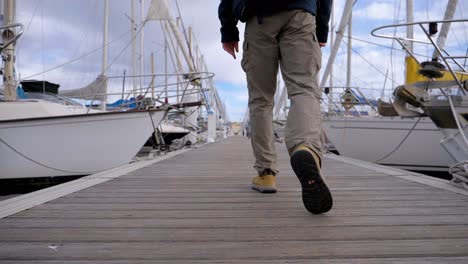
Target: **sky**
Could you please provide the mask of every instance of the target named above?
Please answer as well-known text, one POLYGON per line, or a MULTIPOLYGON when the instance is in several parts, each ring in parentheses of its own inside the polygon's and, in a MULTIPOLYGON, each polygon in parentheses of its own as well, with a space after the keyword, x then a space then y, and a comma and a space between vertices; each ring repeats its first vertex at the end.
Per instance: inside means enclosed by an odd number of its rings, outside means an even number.
MULTIPOLYGON (((102 40, 104 0, 17 0, 17 20, 25 25, 25 33, 19 40, 17 54, 16 71, 21 79, 43 79, 61 84, 61 90, 82 87, 94 80, 101 73, 102 61, 102 40)), ((351 72, 352 86, 359 87, 368 92, 370 97, 376 97, 380 95, 382 87, 386 83, 387 93, 391 93, 391 88, 403 83, 404 68, 403 61, 404 55, 397 43, 392 50, 392 40, 374 38, 370 34, 371 30, 376 27, 405 21, 405 0, 357 0, 353 8, 353 51, 351 72), (375 42, 381 46, 375 45, 367 42, 375 42), (372 88, 379 90, 366 90, 372 88)), ((240 66, 241 51, 236 61, 222 50, 219 31, 220 25, 217 15, 219 0, 169 0, 173 17, 178 17, 177 3, 184 26, 193 28, 193 36, 199 49, 205 60, 209 71, 215 74, 213 81, 226 107, 231 121, 242 121, 246 110, 248 97, 245 76, 240 66)), ((131 69, 130 0, 110 0, 108 76, 121 76, 125 70, 127 75, 131 74, 131 69)), ((143 59, 145 74, 151 74, 150 55, 154 53, 156 73, 164 73, 164 39, 159 21, 151 21, 146 24, 143 30, 144 40, 144 51, 137 54, 138 60, 143 59)), ((448 0, 415 0, 415 9, 414 16, 416 21, 438 19, 442 19, 448 0)), ((468 46, 468 23, 455 25, 450 34, 447 49, 463 54, 468 46)), ((335 86, 346 86, 346 44, 342 43, 335 62, 333 80, 335 86)), ((335 0, 335 20, 332 26, 335 30, 340 21, 345 0, 335 0)), ((459 0, 455 18, 467 18, 463 11, 468 8, 468 0, 459 0)), ((137 20, 140 21, 140 6, 142 1, 144 7, 143 16, 144 18, 151 0, 143 0, 137 0, 137 20)), ((122 78, 111 79, 111 86, 114 92, 119 92, 123 82, 122 78)), ((324 67, 328 59, 330 45, 322 49, 324 67)), ((426 47, 418 47, 417 51, 423 55, 430 55, 433 51, 426 47)), ((245 24, 238 24, 242 36, 245 24)), ((174 71, 169 61, 169 73, 174 71)), ((404 30, 399 30, 397 34, 404 35, 404 30)), ((127 78, 126 87, 132 86, 127 78)), ((163 82, 161 77, 156 83, 163 82)), ((416 32, 416 36, 420 36, 421 32, 416 32)), ((144 82, 149 82, 148 77, 144 82)))

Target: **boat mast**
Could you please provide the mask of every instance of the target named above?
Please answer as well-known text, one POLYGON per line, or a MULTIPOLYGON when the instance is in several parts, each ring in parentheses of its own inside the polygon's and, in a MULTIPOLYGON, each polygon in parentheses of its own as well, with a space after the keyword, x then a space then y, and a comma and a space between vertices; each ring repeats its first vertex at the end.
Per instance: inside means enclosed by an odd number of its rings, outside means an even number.
POLYGON ((133 89, 134 96, 136 99, 137 95, 137 89, 136 68, 136 60, 135 56, 136 52, 136 41, 135 43, 136 35, 135 12, 135 0, 131 0, 131 17, 132 45, 132 69, 133 89))
MULTIPOLYGON (((152 78, 155 78, 155 72, 154 57, 154 53, 152 52, 150 56, 151 64, 151 70, 152 78)), ((154 82, 151 86, 151 98, 155 98, 155 85, 154 82)))
MULTIPOLYGON (((416 70, 417 72, 417 65, 414 65, 412 54, 414 49, 413 48, 413 44, 414 34, 414 26, 409 24, 406 28, 406 37, 408 40, 404 42, 404 46, 405 45, 407 50, 405 58, 405 83, 411 83, 411 77, 416 70)), ((413 23, 414 21, 414 10, 413 6, 414 6, 413 0, 406 0, 406 23, 413 23)))
POLYGON ((168 94, 168 46, 167 37, 163 30, 164 36, 164 64, 165 88, 165 101, 167 104, 169 99, 168 94))
POLYGON ((139 79, 140 85, 140 89, 143 89, 143 76, 142 76, 144 73, 144 0, 141 0, 140 11, 141 26, 140 39, 140 72, 139 70, 140 75, 139 79))
MULTIPOLYGON (((168 24, 163 21, 162 20, 161 24, 163 28, 163 32, 165 35, 166 43, 171 45, 171 50, 173 51, 173 55, 175 55, 171 58, 174 60, 173 63, 179 73, 183 73, 183 69, 181 61, 179 55, 178 48, 175 44, 172 36, 169 29, 168 24), (169 44, 168 41, 167 41, 169 38, 169 44)), ((180 97, 179 91, 180 81, 181 83, 180 75, 177 75, 178 79, 178 83, 176 89, 176 104, 180 103, 179 97, 180 97)))
MULTIPOLYGON (((443 50, 446 42, 451 23, 443 23, 437 40, 437 46, 441 49, 439 50, 443 50)), ((444 20, 452 20, 454 16, 458 2, 458 0, 449 0, 444 16, 444 20)), ((439 55, 436 49, 434 52, 432 58, 436 59, 439 55)))
MULTIPOLYGON (((329 88, 329 101, 328 103, 329 108, 328 110, 330 114, 333 110, 333 106, 332 108, 333 102, 333 88, 334 84, 333 79, 333 64, 330 69, 329 88)), ((330 39, 330 47, 333 47, 334 45, 334 13, 335 5, 336 4, 332 3, 331 18, 330 22, 331 26, 330 39)))
MULTIPOLYGON (((3 52, 4 54, 4 72, 3 76, 4 94, 4 99, 7 101, 13 101, 17 99, 16 93, 17 85, 14 74, 14 65, 15 59, 14 55, 15 49, 15 42, 6 47, 3 52)), ((13 24, 15 20, 15 4, 14 0, 6 0, 3 2, 4 18, 4 25, 2 26, 7 26, 13 24)), ((2 38, 4 43, 14 36, 14 31, 11 29, 7 29, 2 32, 2 38)))
MULTIPOLYGON (((407 23, 413 23, 414 21, 414 5, 413 0, 407 0, 406 3, 406 17, 407 23)), ((408 25, 407 28, 407 39, 414 39, 414 30, 413 25, 408 25)), ((413 53, 413 43, 412 41, 408 41, 407 45, 406 43, 409 52, 413 53)), ((406 56, 410 56, 408 52, 406 56)))
MULTIPOLYGON (((109 17, 109 0, 105 0, 104 3, 104 16, 103 37, 103 48, 102 67, 101 74, 104 76, 108 75, 107 74, 108 52, 108 39, 109 17)), ((106 80, 103 85, 103 89, 104 93, 103 98, 101 102, 101 110, 106 110, 107 82, 106 80)))
MULTIPOLYGON (((177 103, 178 103, 182 102, 179 100, 180 96, 180 91, 182 90, 180 86, 181 86, 181 83, 178 83, 176 88, 177 92, 177 103)), ((178 62, 181 66, 180 54, 180 50, 178 46, 176 46, 175 51, 176 55, 175 57, 179 60, 178 62)), ((177 17, 176 20, 176 24, 177 28, 180 28, 180 17, 177 17)), ((170 34, 169 26, 168 28, 167 26, 167 31, 170 34)), ((183 72, 182 68, 179 69, 181 69, 180 72, 181 73, 183 72)), ((168 25, 167 22, 166 25, 168 25)))
MULTIPOLYGON (((169 33, 169 31, 167 28, 167 24, 166 24, 162 21, 161 20, 160 27, 161 25, 161 30, 163 34, 165 42, 165 86, 165 90, 168 91, 169 83, 168 85, 169 78, 168 74, 169 72, 169 68, 168 70, 169 64, 169 60, 168 62, 169 58, 176 72, 183 72, 182 66, 180 61, 178 57, 176 58, 177 54, 175 51, 174 44, 172 38, 169 33)), ((176 102, 178 105, 179 101, 179 92, 178 88, 179 84, 177 84, 176 91, 176 102)), ((182 79, 181 75, 176 75, 175 78, 177 79, 177 83, 179 83, 183 82, 182 79)))
POLYGON ((346 0, 346 1, 342 17, 336 34, 337 34, 336 40, 332 48, 331 54, 324 72, 323 77, 322 77, 320 86, 323 87, 325 86, 327 82, 330 75, 332 64, 333 64, 335 59, 342 40, 344 36, 344 31, 350 19, 350 15, 351 13, 354 0, 346 0))
MULTIPOLYGON (((175 52, 178 67, 180 74, 184 72, 181 66, 182 66, 178 56, 178 51, 181 51, 189 70, 188 79, 184 81, 190 82, 192 77, 190 75, 195 73, 196 67, 191 51, 192 44, 191 44, 189 39, 187 39, 189 45, 188 46, 183 42, 181 34, 176 23, 170 14, 167 1, 165 0, 152 0, 146 21, 153 20, 160 20, 164 26, 164 29, 168 37, 175 52)), ((194 143, 197 141, 197 136, 196 132, 198 127, 196 114, 198 110, 194 107, 187 107, 185 111, 189 113, 185 118, 186 126, 191 128, 191 133, 184 138, 194 143)), ((190 102, 194 95, 184 93, 181 102, 190 102)))
POLYGON ((191 73, 195 72, 195 66, 192 61, 188 50, 186 50, 182 37, 180 33, 176 24, 173 19, 170 19, 166 21, 178 45, 180 51, 181 51, 184 58, 189 69, 190 74, 191 73))
POLYGON ((346 87, 349 88, 351 87, 351 71, 352 65, 351 67, 352 57, 352 10, 349 16, 348 29, 348 33, 347 60, 347 78, 346 87))

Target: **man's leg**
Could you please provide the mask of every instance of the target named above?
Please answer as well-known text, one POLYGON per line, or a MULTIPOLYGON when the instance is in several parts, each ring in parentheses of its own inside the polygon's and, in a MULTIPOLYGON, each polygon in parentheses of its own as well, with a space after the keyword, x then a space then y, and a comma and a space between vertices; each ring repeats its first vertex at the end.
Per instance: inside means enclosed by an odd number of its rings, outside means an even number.
POLYGON ((276 154, 273 135, 272 113, 274 105, 274 97, 278 70, 279 48, 277 39, 275 38, 280 29, 280 25, 275 17, 265 17, 262 24, 258 23, 256 17, 249 20, 246 25, 243 52, 242 67, 246 73, 249 93, 249 106, 251 133, 251 139, 255 160, 254 168, 260 173, 267 169, 271 169, 275 174, 277 170, 276 163, 276 154))
POLYGON ((306 11, 300 10, 294 10, 289 12, 292 16, 287 25, 283 28, 279 37, 280 47, 280 60, 282 72, 291 102, 291 106, 288 116, 285 141, 291 156, 291 165, 301 184, 302 190, 302 197, 305 208, 311 213, 318 214, 329 211, 332 207, 333 202, 331 194, 320 172, 322 147, 321 136, 321 120, 320 103, 321 91, 316 78, 321 66, 321 51, 316 36, 315 17, 306 11))
POLYGON ((321 118, 320 105, 321 91, 316 78, 321 66, 321 51, 315 35, 315 17, 303 10, 289 11, 295 13, 283 30, 280 36, 281 66, 284 81, 288 90, 288 95, 291 102, 286 128, 285 142, 289 151, 300 145, 304 145, 313 149, 320 155, 322 147, 321 138, 321 118))

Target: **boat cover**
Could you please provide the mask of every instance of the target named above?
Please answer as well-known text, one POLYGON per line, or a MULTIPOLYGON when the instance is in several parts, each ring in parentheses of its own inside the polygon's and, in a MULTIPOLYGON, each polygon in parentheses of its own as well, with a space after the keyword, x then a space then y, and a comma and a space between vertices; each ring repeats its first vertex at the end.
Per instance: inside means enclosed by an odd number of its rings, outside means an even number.
POLYGON ((34 80, 24 80, 20 82, 24 92, 41 93, 47 93, 58 94, 58 92, 60 85, 46 81, 34 80))

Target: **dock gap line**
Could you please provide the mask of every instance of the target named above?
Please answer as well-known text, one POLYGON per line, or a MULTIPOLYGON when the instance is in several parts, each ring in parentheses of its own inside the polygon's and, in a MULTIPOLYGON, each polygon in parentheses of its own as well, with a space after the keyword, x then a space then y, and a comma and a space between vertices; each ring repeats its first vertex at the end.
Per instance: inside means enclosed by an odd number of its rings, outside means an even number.
POLYGON ((9 216, 31 208, 70 194, 122 176, 134 171, 151 165, 187 152, 193 148, 167 153, 169 154, 149 160, 143 160, 121 166, 108 170, 87 176, 68 182, 40 190, 6 200, 0 202, 0 219, 4 218, 9 216))
POLYGON ((468 196, 468 191, 457 187, 452 185, 448 181, 428 176, 423 174, 390 167, 380 165, 362 161, 354 159, 347 157, 340 156, 332 154, 327 154, 326 157, 334 160, 343 162, 360 167, 372 170, 403 179, 414 182, 430 186, 463 195, 468 196))

